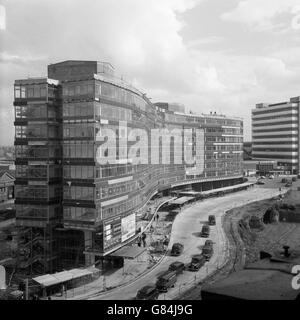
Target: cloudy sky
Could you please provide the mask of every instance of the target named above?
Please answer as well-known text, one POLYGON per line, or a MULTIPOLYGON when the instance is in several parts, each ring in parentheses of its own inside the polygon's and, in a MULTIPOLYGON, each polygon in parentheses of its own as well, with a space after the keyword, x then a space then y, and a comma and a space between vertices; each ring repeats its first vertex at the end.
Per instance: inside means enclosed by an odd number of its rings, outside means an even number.
POLYGON ((13 83, 14 79, 46 75, 46 64, 72 59, 102 60, 111 62, 116 70, 155 101, 167 101, 184 103, 188 109, 196 113, 215 111, 225 114, 243 117, 245 122, 245 139, 249 140, 251 136, 250 123, 251 108, 258 102, 280 102, 300 94, 300 0, 50 0, 0 0, 0 144, 8 145, 13 143, 13 83))

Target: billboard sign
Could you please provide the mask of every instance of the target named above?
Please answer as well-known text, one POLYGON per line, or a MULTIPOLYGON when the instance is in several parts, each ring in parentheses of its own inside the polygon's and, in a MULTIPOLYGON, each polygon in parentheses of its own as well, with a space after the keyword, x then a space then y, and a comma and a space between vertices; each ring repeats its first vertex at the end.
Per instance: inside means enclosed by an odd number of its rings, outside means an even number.
POLYGON ((121 219, 121 241, 123 242, 130 238, 134 236, 136 231, 136 217, 134 212, 133 214, 132 214, 121 219))

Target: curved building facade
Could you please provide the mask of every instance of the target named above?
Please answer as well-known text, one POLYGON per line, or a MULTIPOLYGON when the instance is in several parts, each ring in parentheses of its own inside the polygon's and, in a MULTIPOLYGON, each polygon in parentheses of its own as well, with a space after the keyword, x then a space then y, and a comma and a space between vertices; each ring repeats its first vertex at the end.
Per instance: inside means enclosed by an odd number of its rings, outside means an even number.
POLYGON ((56 116, 54 124, 50 118, 21 119, 21 124, 16 113, 16 141, 17 149, 47 149, 48 158, 22 159, 16 158, 17 171, 27 171, 27 177, 17 177, 22 193, 16 192, 16 203, 21 205, 17 215, 18 224, 23 227, 46 228, 52 220, 54 243, 58 242, 56 251, 61 264, 84 263, 91 264, 99 257, 107 255, 130 240, 136 233, 136 214, 155 193, 182 185, 191 184, 197 186, 198 190, 238 183, 243 176, 242 162, 243 132, 243 123, 241 119, 221 116, 215 114, 203 115, 184 114, 182 105, 163 103, 154 104, 143 94, 121 79, 115 77, 113 68, 110 64, 93 61, 66 61, 48 66, 48 78, 43 80, 45 84, 53 86, 57 92, 55 103, 46 96, 44 101, 35 102, 28 96, 29 88, 25 80, 17 80, 14 87, 25 95, 15 99, 15 108, 18 109, 22 103, 33 108, 43 104, 49 108, 54 104, 56 108, 56 116), (18 195, 39 186, 28 172, 45 165, 47 176, 42 180, 48 191, 47 203, 40 198, 33 204, 30 193, 25 199, 18 195), (40 206, 52 212, 58 206, 56 217, 50 220, 50 212, 39 225, 34 218, 24 219, 24 205, 30 210, 30 206, 40 206), (56 166, 62 175, 53 180, 50 171, 54 173, 56 166), (50 150, 57 147, 57 158, 49 158, 50 150), (49 133, 53 126, 57 129, 55 137, 50 139, 49 133), (28 139, 28 134, 32 131, 36 132, 35 140, 28 139), (21 142, 17 136, 19 131, 25 135, 21 142), (55 202, 49 195, 59 195, 55 202), (38 136, 43 130, 47 132, 46 136, 38 136))

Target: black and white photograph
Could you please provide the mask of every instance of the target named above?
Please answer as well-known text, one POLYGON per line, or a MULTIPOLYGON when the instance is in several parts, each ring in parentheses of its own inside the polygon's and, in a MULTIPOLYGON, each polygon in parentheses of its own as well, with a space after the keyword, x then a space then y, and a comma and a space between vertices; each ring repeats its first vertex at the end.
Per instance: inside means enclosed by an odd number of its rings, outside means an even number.
POLYGON ((300 301, 300 0, 0 0, 0 304, 13 299, 13 304, 48 304, 84 300, 102 307, 102 319, 145 318, 165 319, 171 317, 197 318, 202 305, 224 301, 300 301))

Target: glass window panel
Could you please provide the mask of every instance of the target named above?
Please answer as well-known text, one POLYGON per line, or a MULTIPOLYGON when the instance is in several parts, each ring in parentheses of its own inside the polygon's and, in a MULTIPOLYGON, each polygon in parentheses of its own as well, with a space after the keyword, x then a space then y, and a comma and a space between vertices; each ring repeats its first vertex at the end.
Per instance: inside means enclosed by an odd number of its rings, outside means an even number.
POLYGON ((88 167, 86 166, 82 166, 82 177, 83 179, 87 179, 88 177, 88 167))

